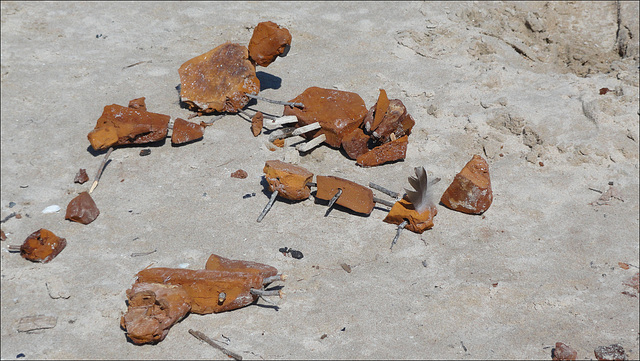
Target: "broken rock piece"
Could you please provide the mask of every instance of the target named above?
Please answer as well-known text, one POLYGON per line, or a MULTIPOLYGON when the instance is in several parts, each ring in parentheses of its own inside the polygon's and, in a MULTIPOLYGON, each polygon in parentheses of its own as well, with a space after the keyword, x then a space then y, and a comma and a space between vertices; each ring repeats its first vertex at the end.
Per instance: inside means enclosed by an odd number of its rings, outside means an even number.
POLYGON ((387 223, 396 224, 401 224, 405 219, 409 223, 404 227, 413 232, 421 234, 426 230, 431 228, 434 226, 433 219, 437 213, 437 208, 434 206, 428 207, 424 212, 417 212, 411 202, 407 199, 403 198, 395 203, 388 214, 383 221, 387 223))
POLYGON ((302 200, 307 199, 310 195, 310 187, 306 184, 312 181, 313 174, 304 168, 299 166, 277 160, 270 160, 265 162, 264 170, 266 181, 268 182, 270 191, 273 192, 277 190, 282 197, 292 200, 302 200))
POLYGON ((331 200, 341 188, 342 192, 335 203, 358 213, 370 214, 375 205, 373 198, 373 192, 368 188, 348 180, 342 178, 331 176, 316 176, 317 190, 316 198, 326 200, 331 200))
POLYGON ((300 108, 289 106, 284 107, 284 116, 295 115, 298 120, 297 127, 305 126, 319 121, 321 129, 316 130, 304 133, 304 137, 308 139, 312 139, 324 133, 326 137, 325 143, 335 148, 340 147, 342 140, 354 130, 360 126, 367 112, 364 101, 358 94, 351 92, 315 87, 311 87, 290 101, 304 104, 304 108, 300 108))
POLYGON ((66 212, 65 219, 84 224, 88 224, 94 221, 100 213, 98 208, 94 201, 88 192, 83 192, 71 200, 67 207, 66 212))
POLYGON ((255 28, 248 46, 249 57, 258 65, 266 67, 272 63, 278 56, 285 55, 291 44, 292 37, 288 30, 271 21, 259 23, 255 28))
POLYGON ((89 179, 89 178, 86 172, 86 169, 79 169, 79 170, 74 179, 74 183, 77 183, 82 184, 88 181, 89 179))
POLYGON ((95 127, 88 135, 88 139, 95 150, 102 150, 114 146, 129 144, 141 144, 159 141, 165 138, 167 134, 170 117, 166 115, 148 112, 144 110, 125 107, 115 104, 104 106, 104 110, 95 127))
POLYGON ((231 172, 231 177, 233 178, 244 179, 248 177, 248 176, 247 172, 241 169, 239 169, 232 173, 231 172))
POLYGON ((555 361, 564 361, 564 360, 568 361, 577 359, 577 351, 573 349, 565 344, 561 342, 556 342, 555 347, 552 351, 552 359, 555 361))
POLYGON ((356 160, 356 164, 357 164, 363 167, 368 167, 377 166, 388 162, 405 159, 408 142, 408 134, 395 140, 378 146, 364 154, 360 155, 356 160))
POLYGON ((597 347, 594 351, 595 356, 597 360, 618 360, 620 361, 627 360, 627 357, 623 347, 618 344, 614 344, 607 346, 601 346, 597 347))
POLYGON ((128 105, 129 108, 138 109, 146 111, 147 110, 145 101, 145 97, 140 97, 142 98, 137 98, 130 101, 128 105))
POLYGON ((168 285, 157 283, 136 283, 126 292, 128 300, 128 310, 121 318, 121 326, 126 332, 130 340, 136 344, 156 343, 162 341, 168 333, 171 326, 184 318, 191 309, 191 299, 185 290, 180 285, 168 285))
POLYGON ((182 144, 197 140, 202 138, 204 133, 204 128, 201 124, 189 122, 178 117, 174 122, 173 128, 173 132, 171 138, 172 144, 182 144))
POLYGON ((247 48, 238 44, 227 42, 206 53, 189 60, 178 69, 181 81, 180 90, 181 100, 186 103, 194 109, 203 113, 220 112, 239 112, 251 99, 245 95, 246 93, 257 95, 260 90, 260 83, 255 73, 255 67, 249 59, 247 48))
POLYGON ((58 237, 52 232, 46 229, 41 229, 28 236, 20 248, 20 252, 22 257, 31 261, 38 262, 47 263, 56 257, 66 246, 66 239, 58 237))
POLYGON ((486 211, 490 206, 492 202, 492 193, 488 163, 480 155, 474 155, 470 161, 465 166, 455 177, 453 181, 441 197, 441 202, 446 206, 451 209, 470 214, 480 214, 486 211))
POLYGON ((415 124, 415 120, 407 112, 406 108, 402 102, 398 99, 386 100, 387 107, 379 110, 380 98, 377 104, 369 110, 364 120, 364 127, 366 131, 371 133, 372 138, 377 142, 383 144, 411 133, 411 129, 415 124))
POLYGON ((369 150, 368 144, 370 138, 364 132, 361 128, 357 128, 342 139, 342 146, 345 151, 350 158, 355 160, 360 156, 368 152, 369 150))
POLYGON ((263 126, 263 121, 264 117, 263 113, 259 112, 255 113, 251 120, 252 124, 251 126, 252 134, 256 137, 261 133, 263 126))
POLYGON ((263 278, 271 277, 277 274, 277 269, 271 266, 264 264, 255 262, 240 260, 233 260, 213 254, 208 258, 204 269, 231 272, 238 272, 258 275, 263 278))

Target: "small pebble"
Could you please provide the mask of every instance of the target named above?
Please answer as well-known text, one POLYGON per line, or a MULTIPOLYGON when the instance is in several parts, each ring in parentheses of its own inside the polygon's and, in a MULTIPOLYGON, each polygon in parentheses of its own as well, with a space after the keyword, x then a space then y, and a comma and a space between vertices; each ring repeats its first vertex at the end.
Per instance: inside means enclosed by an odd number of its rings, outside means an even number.
POLYGON ((150 154, 151 154, 151 149, 142 149, 139 154, 141 156, 146 156, 150 154))
POLYGON ((238 170, 232 173, 231 172, 231 177, 234 178, 243 179, 247 178, 248 175, 247 172, 241 169, 238 169, 238 170))
POLYGON ((12 208, 17 204, 14 202, 9 202, 9 203, 8 207, 11 208, 12 208))
POLYGON ((50 213, 54 213, 60 211, 60 206, 56 205, 51 205, 42 210, 42 213, 46 214, 50 213))
POLYGON ((255 192, 253 193, 248 193, 242 196, 244 197, 241 198, 245 199, 253 197, 257 194, 255 192))

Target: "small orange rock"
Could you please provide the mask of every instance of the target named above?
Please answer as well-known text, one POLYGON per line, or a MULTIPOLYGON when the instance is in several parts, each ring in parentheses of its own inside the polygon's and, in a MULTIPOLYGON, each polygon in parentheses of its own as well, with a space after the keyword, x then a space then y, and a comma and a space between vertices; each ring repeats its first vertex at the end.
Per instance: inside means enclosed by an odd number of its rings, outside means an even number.
POLYGON ((241 169, 239 169, 237 170, 231 174, 232 179, 233 178, 246 179, 248 176, 247 172, 241 169))
POLYGON ((488 163, 480 155, 475 155, 456 176, 441 198, 441 202, 446 206, 451 209, 470 214, 480 214, 486 211, 490 206, 492 202, 492 193, 488 163))
POLYGON ((319 122, 321 129, 304 133, 304 137, 308 139, 312 139, 321 134, 325 134, 326 138, 325 143, 335 148, 340 147, 343 138, 361 125, 367 111, 364 101, 358 94, 351 92, 315 87, 310 87, 301 94, 289 101, 305 104, 303 109, 289 106, 284 107, 284 115, 295 115, 298 120, 297 126, 300 127, 314 123, 319 122))
POLYGON ((281 148, 284 147, 285 141, 284 139, 275 139, 273 142, 274 145, 281 148))
POLYGON ((177 118, 174 122, 172 135, 171 140, 172 144, 182 144, 200 139, 203 137, 204 131, 204 127, 200 124, 187 121, 180 118, 177 118))
POLYGON ((180 92, 181 100, 202 113, 221 112, 239 112, 250 100, 246 93, 257 95, 260 90, 260 83, 255 72, 255 67, 249 59, 247 48, 238 44, 227 42, 206 53, 189 60, 178 69, 181 81, 180 92))
POLYGON ((271 64, 276 58, 284 53, 291 44, 292 37, 288 30, 271 21, 259 23, 255 28, 249 43, 248 49, 250 58, 254 60, 256 64, 265 67, 271 64))
POLYGON ((28 236, 20 248, 21 255, 22 257, 31 261, 38 262, 47 263, 56 257, 66 246, 66 239, 58 237, 52 232, 46 229, 41 229, 28 236))
POLYGON ((125 107, 115 104, 104 107, 103 113, 97 121, 95 128, 88 134, 88 138, 92 146, 95 150, 102 150, 114 146, 129 144, 141 144, 159 141, 165 138, 167 133, 170 116, 166 115, 148 112, 144 110, 125 107))
POLYGON ((352 159, 356 159, 363 154, 367 153, 369 151, 368 144, 370 138, 364 132, 361 128, 357 128, 342 139, 342 146, 348 156, 352 159))
POLYGON ((307 199, 310 195, 310 189, 306 184, 312 181, 313 174, 304 168, 277 160, 270 160, 266 162, 263 170, 271 192, 278 191, 280 196, 292 200, 302 200, 307 199))
POLYGON ((86 225, 94 221, 98 217, 100 213, 98 208, 94 201, 88 192, 83 192, 71 200, 67 207, 65 218, 66 219, 86 225))
POLYGON ((252 123, 251 128, 253 136, 256 137, 261 133, 263 126, 263 120, 264 118, 263 113, 257 111, 251 119, 252 123))
POLYGON ((562 342, 556 342, 555 347, 552 351, 552 360, 556 361, 573 360, 577 360, 577 351, 576 351, 562 342))
POLYGON ((373 198, 373 192, 368 188, 348 180, 342 178, 331 176, 316 176, 317 190, 316 198, 325 200, 329 200, 333 198, 340 188, 342 193, 335 203, 352 210, 357 213, 370 214, 375 205, 373 198))
POLYGON ((408 141, 408 134, 395 140, 378 146, 364 154, 360 155, 356 160, 356 164, 365 167, 370 167, 380 165, 389 162, 404 159, 406 156, 408 141))
POLYGON ((437 208, 434 206, 429 208, 421 213, 418 213, 411 202, 404 198, 395 203, 388 214, 383 221, 392 224, 400 224, 407 219, 408 223, 405 228, 413 232, 422 234, 426 230, 431 228, 434 226, 433 219, 437 214, 437 208))
POLYGON ((145 111, 147 110, 145 101, 145 97, 140 97, 142 98, 137 98, 130 101, 128 107, 131 108, 136 109, 140 109, 145 111))

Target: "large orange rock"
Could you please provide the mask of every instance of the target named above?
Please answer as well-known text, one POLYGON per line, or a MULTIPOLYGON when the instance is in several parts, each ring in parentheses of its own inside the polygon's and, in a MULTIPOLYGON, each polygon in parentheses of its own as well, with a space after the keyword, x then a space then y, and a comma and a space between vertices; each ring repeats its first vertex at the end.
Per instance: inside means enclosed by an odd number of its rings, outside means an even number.
POLYGON ((96 150, 102 150, 114 146, 130 144, 141 144, 159 141, 165 138, 167 134, 170 116, 166 115, 148 112, 140 108, 124 107, 116 104, 112 104, 104 107, 103 113, 97 121, 95 128, 87 135, 92 147, 96 150))
POLYGON ((395 140, 378 146, 364 154, 360 155, 356 160, 356 164, 365 167, 370 167, 380 165, 389 162, 404 159, 406 156, 408 141, 408 134, 395 140))
POLYGON ((180 66, 179 73, 181 82, 180 91, 181 100, 202 113, 221 112, 239 112, 250 100, 246 93, 257 95, 260 90, 260 83, 255 73, 255 67, 249 59, 247 48, 238 44, 227 42, 206 53, 189 60, 180 66))
POLYGON ((305 133, 304 136, 308 139, 312 139, 321 134, 325 134, 326 138, 325 143, 335 148, 339 148, 344 137, 345 137, 361 125, 367 111, 364 101, 358 94, 351 92, 315 87, 310 87, 301 94, 289 101, 305 104, 303 108, 284 106, 284 115, 295 115, 298 120, 297 127, 301 127, 312 123, 319 122, 321 129, 305 133))
POLYGON ((375 205, 373 198, 373 192, 368 188, 348 180, 342 178, 331 176, 316 176, 317 189, 316 198, 326 200, 330 200, 335 196, 339 189, 342 189, 342 193, 335 203, 352 210, 357 213, 370 214, 375 205))
POLYGON ((437 208, 434 206, 428 208, 424 211, 420 213, 416 211, 412 203, 404 198, 395 203, 388 214, 383 221, 392 224, 400 224, 407 219, 408 223, 405 228, 413 232, 422 234, 426 230, 431 228, 434 226, 433 219, 437 213, 437 208))
POLYGON ((204 126, 198 123, 189 122, 178 117, 174 122, 172 135, 171 140, 172 144, 182 144, 196 140, 201 139, 204 133, 204 126))
POLYGON ((265 67, 274 62, 276 58, 284 53, 291 44, 292 37, 288 30, 271 21, 259 23, 254 30, 248 48, 249 56, 258 65, 265 67))
POLYGON ((306 184, 312 181, 313 174, 304 168, 299 166, 277 160, 270 160, 265 162, 263 170, 271 192, 278 190, 278 195, 291 200, 303 200, 308 198, 310 194, 310 188, 306 184))
POLYGON ((22 257, 31 261, 38 262, 47 263, 56 257, 66 246, 66 239, 57 236, 52 232, 46 229, 41 229, 29 235, 20 248, 20 252, 22 257))
POLYGON ((474 155, 470 161, 465 166, 455 177, 453 181, 441 197, 441 202, 446 206, 451 209, 470 214, 480 214, 486 211, 490 206, 492 202, 492 191, 489 172, 489 166, 485 159, 478 155, 474 155))

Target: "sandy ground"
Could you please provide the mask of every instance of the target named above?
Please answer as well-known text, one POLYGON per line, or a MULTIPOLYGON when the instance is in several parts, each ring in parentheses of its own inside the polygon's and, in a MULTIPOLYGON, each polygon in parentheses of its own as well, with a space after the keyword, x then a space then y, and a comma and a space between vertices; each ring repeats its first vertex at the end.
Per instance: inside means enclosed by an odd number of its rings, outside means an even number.
MULTIPOLYGON (((333 358, 548 359, 557 340, 577 349, 579 359, 591 359, 595 347, 619 343, 631 359, 639 359, 639 309, 636 289, 623 285, 639 270, 639 240, 638 3, 604 2, 533 3, 345 2, 179 2, 2 2, 1 27, 1 217, 18 214, 1 225, 8 238, 1 245, 1 358, 108 359, 228 359, 222 353, 190 336, 188 329, 200 330, 248 359, 333 358), (93 175, 104 155, 89 151, 88 135, 105 106, 145 96, 149 111, 186 119, 192 112, 179 106, 177 69, 184 62, 227 41, 248 45, 255 24, 269 19, 289 29, 293 37, 291 52, 267 68, 258 68, 264 96, 288 101, 312 85, 356 92, 372 107, 382 87, 390 97, 402 100, 416 121, 405 161, 364 169, 326 145, 301 156, 292 146, 272 152, 265 145, 267 134, 254 138, 247 121, 236 115, 226 116, 207 129, 203 140, 186 146, 156 145, 149 156, 140 157, 142 147, 116 148, 93 196, 102 214, 89 226, 63 220, 68 201, 89 186, 72 183, 79 167, 93 175), (372 181, 401 192, 414 166, 424 165, 431 176, 443 178, 434 191, 440 195, 474 153, 489 161, 494 200, 484 216, 465 215, 439 205, 434 228, 421 235, 405 231, 392 251, 388 250, 397 227, 382 221, 388 211, 382 206, 366 218, 335 209, 325 218, 326 206, 311 199, 297 203, 278 202, 261 224, 255 220, 270 196, 261 185, 263 163, 271 158, 294 162, 319 175, 336 175, 365 185, 372 181), (118 326, 135 273, 148 266, 202 268, 209 254, 270 264, 289 276, 277 308, 254 305, 221 314, 191 315, 173 327, 165 340, 156 345, 135 346, 118 326), (43 227, 68 240, 67 248, 49 264, 31 263, 6 249, 43 227), (34 314, 55 317, 55 327, 32 332, 18 332, 20 319, 34 314), (277 249, 284 246, 303 251, 304 259, 285 257, 277 249), (609 186, 611 181, 618 197, 594 203, 609 186), (229 177, 238 168, 249 172, 246 180, 229 177), (63 209, 50 215, 41 213, 50 204, 63 209), (147 256, 131 257, 132 253, 155 251, 147 256), (351 265, 351 274, 339 264, 351 265), (634 265, 625 270, 618 262, 634 265)), ((259 101, 249 107, 280 115, 283 107, 259 101)))

